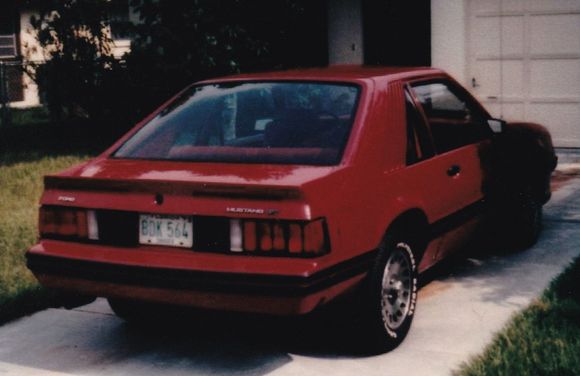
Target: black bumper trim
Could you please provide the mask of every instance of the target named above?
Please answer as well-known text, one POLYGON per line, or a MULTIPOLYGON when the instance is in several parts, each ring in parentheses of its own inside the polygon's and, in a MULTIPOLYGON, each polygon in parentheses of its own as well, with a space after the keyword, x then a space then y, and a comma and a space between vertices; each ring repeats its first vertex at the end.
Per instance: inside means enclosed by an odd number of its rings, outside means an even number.
POLYGON ((81 279, 90 281, 160 288, 246 294, 268 296, 303 296, 317 292, 369 271, 371 266, 375 259, 376 251, 372 251, 340 263, 316 273, 308 277, 230 273, 210 272, 122 265, 73 259, 43 255, 27 252, 27 267, 34 273, 81 279))

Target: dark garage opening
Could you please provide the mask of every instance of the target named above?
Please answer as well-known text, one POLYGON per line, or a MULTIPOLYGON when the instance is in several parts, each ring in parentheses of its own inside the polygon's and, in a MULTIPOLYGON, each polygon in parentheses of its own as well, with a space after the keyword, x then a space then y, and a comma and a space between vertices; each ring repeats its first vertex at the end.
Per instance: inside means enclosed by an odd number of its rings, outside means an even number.
POLYGON ((431 39, 430 0, 397 1, 393 0, 363 0, 364 62, 369 65, 410 66, 431 66, 431 39))

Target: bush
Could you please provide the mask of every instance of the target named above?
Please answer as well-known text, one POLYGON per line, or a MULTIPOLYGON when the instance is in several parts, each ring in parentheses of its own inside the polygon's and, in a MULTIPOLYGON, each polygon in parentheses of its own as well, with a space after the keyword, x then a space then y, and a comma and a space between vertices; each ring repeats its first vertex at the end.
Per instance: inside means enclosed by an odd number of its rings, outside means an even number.
MULTIPOLYGON (((64 114, 71 116, 92 117, 100 117, 102 110, 102 102, 97 90, 103 83, 116 64, 111 51, 112 41, 106 20, 108 18, 110 2, 101 0, 52 0, 39 2, 40 12, 38 17, 33 16, 31 19, 45 62, 30 62, 26 68, 31 77, 38 83, 42 90, 51 115, 54 120, 61 120, 64 114)), ((28 46, 26 53, 30 56, 38 52, 34 46, 28 46)))

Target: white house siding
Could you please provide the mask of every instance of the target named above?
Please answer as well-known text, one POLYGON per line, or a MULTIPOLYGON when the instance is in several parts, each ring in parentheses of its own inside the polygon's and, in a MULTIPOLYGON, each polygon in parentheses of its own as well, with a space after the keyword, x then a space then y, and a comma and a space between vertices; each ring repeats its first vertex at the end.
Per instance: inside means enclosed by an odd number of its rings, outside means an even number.
MULTIPOLYGON (((22 10, 20 13, 20 52, 25 60, 37 61, 41 62, 43 59, 42 51, 32 32, 33 28, 30 22, 31 17, 35 14, 33 11, 27 10, 22 10)), ((12 102, 9 106, 17 108, 40 106, 40 101, 38 93, 38 87, 28 75, 24 74, 23 73, 24 101, 12 102)))
POLYGON ((122 59, 125 54, 130 52, 131 50, 131 39, 127 39, 123 38, 125 39, 115 39, 113 42, 112 51, 111 51, 113 55, 116 59, 122 59))
POLYGON ((431 52, 432 66, 444 69, 449 73, 457 80, 464 85, 468 83, 466 72, 466 42, 465 38, 466 22, 466 7, 465 0, 431 0, 431 52))

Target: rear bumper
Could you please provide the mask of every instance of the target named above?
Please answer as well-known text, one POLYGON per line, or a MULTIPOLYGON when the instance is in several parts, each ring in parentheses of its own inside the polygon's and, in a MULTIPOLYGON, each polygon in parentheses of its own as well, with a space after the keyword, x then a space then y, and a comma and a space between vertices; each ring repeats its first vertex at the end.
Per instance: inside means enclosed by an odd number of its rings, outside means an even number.
POLYGON ((65 258, 27 252, 27 265, 42 284, 48 287, 94 296, 137 299, 147 301, 191 306, 209 309, 288 315, 307 313, 352 289, 364 278, 374 258, 374 252, 370 252, 308 276, 290 276, 211 272, 107 263, 65 258))

